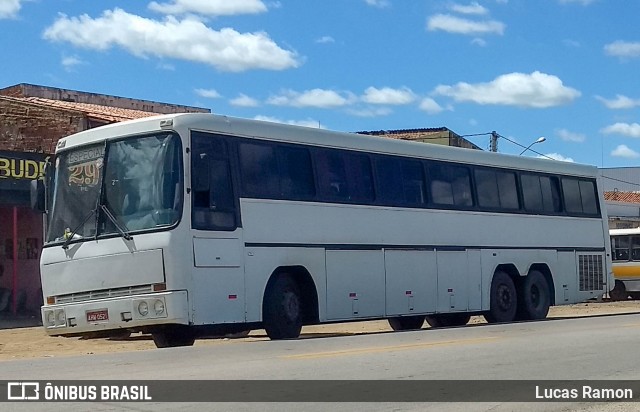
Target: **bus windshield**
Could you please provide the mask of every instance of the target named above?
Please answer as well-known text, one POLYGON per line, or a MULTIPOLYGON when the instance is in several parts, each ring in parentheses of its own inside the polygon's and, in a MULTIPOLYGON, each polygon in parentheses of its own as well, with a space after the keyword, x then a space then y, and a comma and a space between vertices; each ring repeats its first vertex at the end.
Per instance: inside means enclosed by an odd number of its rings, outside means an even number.
POLYGON ((128 236, 129 232, 151 230, 173 225, 178 221, 182 210, 182 182, 180 141, 176 134, 163 133, 100 143, 63 152, 57 155, 55 172, 51 182, 51 203, 46 241, 50 243, 122 234, 128 236))

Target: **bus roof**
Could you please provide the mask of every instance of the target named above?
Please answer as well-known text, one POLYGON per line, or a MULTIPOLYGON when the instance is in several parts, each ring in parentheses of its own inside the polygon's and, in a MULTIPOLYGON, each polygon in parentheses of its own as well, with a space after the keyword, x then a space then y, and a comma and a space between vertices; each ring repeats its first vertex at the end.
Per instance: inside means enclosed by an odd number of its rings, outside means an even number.
POLYGON ((212 131, 228 135, 311 145, 325 147, 357 150, 372 153, 392 154, 427 159, 436 159, 454 162, 554 173, 593 177, 598 175, 597 167, 553 160, 501 154, 479 150, 451 147, 442 145, 408 141, 365 135, 255 120, 237 118, 212 114, 191 113, 154 116, 107 125, 81 132, 61 139, 58 144, 58 150, 65 150, 75 146, 100 142, 109 139, 120 138, 124 136, 167 130, 189 130, 212 131))
POLYGON ((632 228, 618 229, 610 229, 609 232, 611 236, 615 236, 634 235, 640 235, 640 227, 636 228, 632 228))

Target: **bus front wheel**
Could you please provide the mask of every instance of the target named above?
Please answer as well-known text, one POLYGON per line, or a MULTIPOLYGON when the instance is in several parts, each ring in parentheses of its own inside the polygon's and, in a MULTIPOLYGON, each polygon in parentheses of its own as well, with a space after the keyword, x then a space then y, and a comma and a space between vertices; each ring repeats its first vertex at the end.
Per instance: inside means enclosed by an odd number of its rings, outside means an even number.
POLYGON ((519 303, 519 318, 525 320, 537 320, 546 318, 550 305, 550 295, 548 283, 543 274, 537 270, 533 270, 523 279, 521 293, 519 303))
POLYGON ((485 319, 490 323, 506 322, 510 322, 515 319, 517 308, 517 292, 513 281, 507 273, 502 271, 496 271, 492 280, 490 292, 490 310, 484 314, 485 319))
POLYGON ((273 340, 284 339, 294 339, 299 337, 302 326, 302 303, 299 290, 298 285, 290 275, 286 274, 278 276, 268 285, 263 304, 263 325, 269 338, 273 340))
POLYGON ((390 326, 394 331, 413 330, 421 329, 424 323, 425 317, 423 316, 405 316, 403 317, 399 317, 389 318, 388 321, 390 326))
POLYGON ((164 348, 186 346, 192 346, 195 341, 195 337, 192 331, 186 326, 177 326, 165 327, 152 332, 152 338, 157 348, 164 348))
POLYGON ((622 281, 616 280, 615 283, 614 287, 609 293, 610 299, 613 301, 618 301, 627 300, 628 296, 628 293, 624 284, 622 281))
POLYGON ((429 315, 425 317, 427 322, 431 327, 447 327, 462 326, 466 325, 469 321, 471 317, 468 313, 446 313, 444 314, 429 315))

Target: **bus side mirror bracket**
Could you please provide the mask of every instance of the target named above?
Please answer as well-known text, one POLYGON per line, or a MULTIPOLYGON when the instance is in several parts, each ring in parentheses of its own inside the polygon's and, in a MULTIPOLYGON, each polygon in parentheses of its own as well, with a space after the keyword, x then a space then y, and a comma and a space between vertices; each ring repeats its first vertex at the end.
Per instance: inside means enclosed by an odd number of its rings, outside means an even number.
POLYGON ((45 195, 45 186, 43 181, 39 179, 30 181, 30 198, 31 208, 35 211, 43 213, 47 212, 46 208, 45 195))

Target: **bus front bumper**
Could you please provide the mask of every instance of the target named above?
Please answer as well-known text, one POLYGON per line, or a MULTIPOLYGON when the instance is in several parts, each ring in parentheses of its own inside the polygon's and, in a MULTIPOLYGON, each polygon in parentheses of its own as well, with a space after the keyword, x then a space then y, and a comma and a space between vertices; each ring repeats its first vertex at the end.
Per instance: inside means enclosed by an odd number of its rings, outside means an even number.
POLYGON ((64 304, 45 305, 41 309, 42 321, 47 335, 67 335, 110 330, 139 328, 165 324, 189 324, 187 292, 183 290, 113 298, 64 304))

